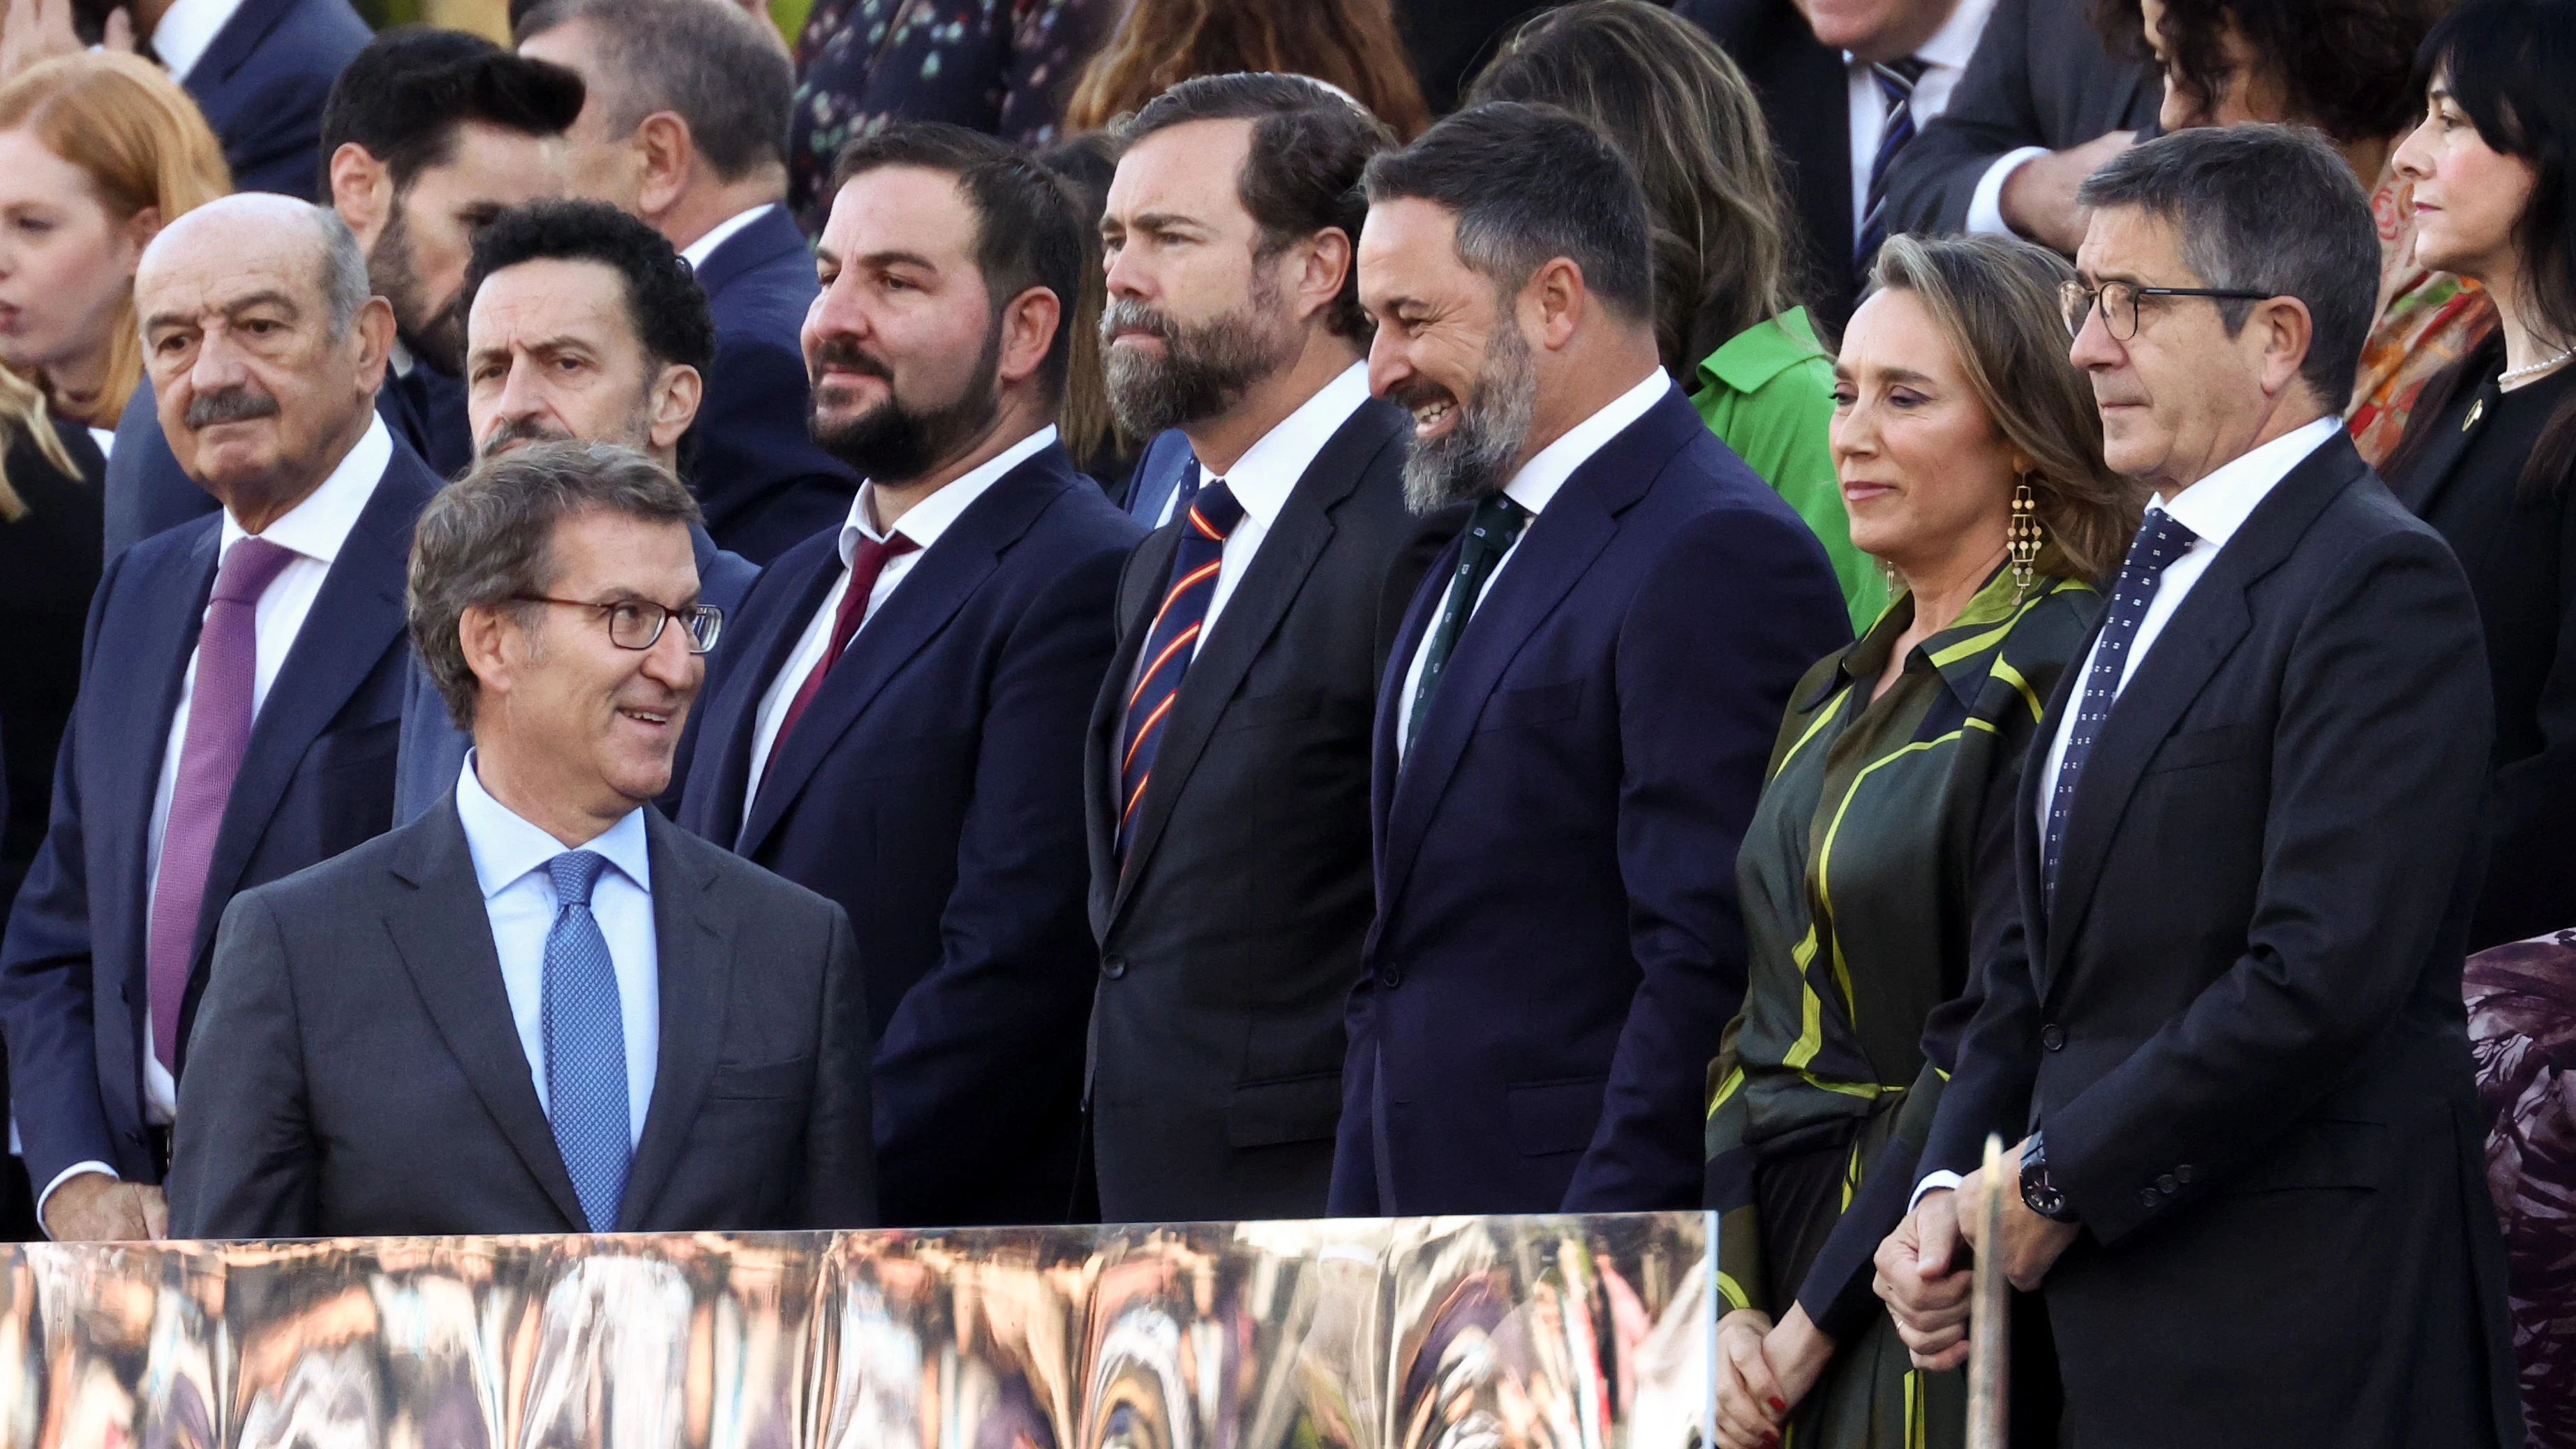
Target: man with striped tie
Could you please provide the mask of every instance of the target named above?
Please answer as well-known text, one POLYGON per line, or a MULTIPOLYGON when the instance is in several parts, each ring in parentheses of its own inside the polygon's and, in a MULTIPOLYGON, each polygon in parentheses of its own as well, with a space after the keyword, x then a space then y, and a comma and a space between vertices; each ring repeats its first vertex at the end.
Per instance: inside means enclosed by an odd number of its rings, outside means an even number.
POLYGON ((188 1238, 801 1229, 872 1225, 875 1199, 863 999, 849 920, 836 906, 666 822, 648 804, 661 790, 723 616, 701 605, 690 531, 698 506, 659 462, 614 444, 541 443, 488 462, 441 493, 420 518, 409 569, 409 633, 449 712, 475 741, 450 793, 418 820, 312 869, 237 897, 224 916, 181 1099, 170 1186, 171 1229, 188 1238))

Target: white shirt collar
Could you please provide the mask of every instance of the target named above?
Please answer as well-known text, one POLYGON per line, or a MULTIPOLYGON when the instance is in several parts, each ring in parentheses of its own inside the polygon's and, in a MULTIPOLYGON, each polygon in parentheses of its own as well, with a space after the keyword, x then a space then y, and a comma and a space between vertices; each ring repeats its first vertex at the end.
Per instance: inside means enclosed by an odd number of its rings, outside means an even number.
POLYGON ((1665 373, 1656 368, 1637 384, 1571 428, 1530 459, 1505 486, 1504 493, 1534 514, 1541 513, 1571 474, 1603 446, 1650 411, 1673 386, 1665 373))
POLYGON ((154 52, 159 56, 174 81, 184 82, 240 6, 241 0, 174 0, 149 37, 154 52))
MULTIPOLYGON (((899 532, 926 553, 951 524, 986 490, 1023 461, 1056 441, 1058 428, 1049 424, 907 509, 891 532, 899 532)), ((872 481, 858 490, 839 538, 838 552, 846 569, 861 538, 884 543, 889 535, 874 524, 871 498, 875 486, 872 481)))
POLYGON ((398 335, 389 345, 388 364, 395 376, 405 378, 409 377, 415 366, 415 357, 398 335))
MULTIPOLYGON (((369 428, 318 488, 263 530, 262 538, 326 566, 332 564, 392 460, 393 442, 384 421, 371 410, 369 428)), ((218 559, 247 534, 227 508, 221 516, 218 559)))
MULTIPOLYGON (((1318 454, 1370 395, 1366 364, 1357 361, 1335 377, 1254 443, 1222 478, 1234 498, 1263 529, 1268 529, 1318 454)), ((1201 464, 1202 483, 1214 480, 1201 464)))
POLYGON ((719 223, 679 252, 681 256, 693 270, 702 268, 715 250, 737 233, 773 208, 776 203, 764 203, 741 212, 719 223))
MULTIPOLYGON (((1932 36, 1912 52, 1912 57, 1929 65, 1964 70, 1974 53, 1997 0, 1957 0, 1950 16, 1932 36)), ((1854 56, 1846 50, 1842 55, 1847 66, 1859 64, 1854 56)))
MULTIPOLYGON (((561 842, 497 801, 480 785, 475 768, 475 752, 469 750, 456 790, 456 805, 482 894, 487 901, 568 849, 561 842)), ((608 830, 578 848, 602 855, 634 884, 649 894, 649 854, 642 806, 621 817, 608 830)))
POLYGON ((2257 447, 2227 463, 2171 497, 2159 493, 2152 501, 2213 549, 2222 548, 2281 479, 2341 428, 2341 420, 2327 415, 2257 447))

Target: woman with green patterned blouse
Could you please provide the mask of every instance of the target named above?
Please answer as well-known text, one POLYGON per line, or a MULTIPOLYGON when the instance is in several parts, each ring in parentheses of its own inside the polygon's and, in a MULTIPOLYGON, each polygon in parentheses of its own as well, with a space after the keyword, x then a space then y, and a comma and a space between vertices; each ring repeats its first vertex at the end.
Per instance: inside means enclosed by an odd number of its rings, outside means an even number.
POLYGON ((1974 968, 2015 920, 2010 812, 2022 762, 2058 676, 2083 651, 2102 601, 2089 582, 2114 570, 2139 515, 2135 490, 2102 465, 2100 424, 2085 377, 2069 362, 2056 287, 2073 273, 2053 254, 2014 240, 1895 238, 1879 253, 1872 294, 1852 316, 1836 366, 1832 452, 1854 542, 1889 570, 1896 597, 1863 638, 1811 670, 1794 693, 1737 867, 1750 950, 1748 993, 1711 1069, 1709 1206, 1720 1210, 1719 1443, 1729 1449, 1770 1445, 1895 1446, 1958 1444, 1964 1436, 1964 1374, 1918 1374, 1872 1289, 1872 1254, 1901 1216, 1958 1031, 1971 1013, 1974 968))

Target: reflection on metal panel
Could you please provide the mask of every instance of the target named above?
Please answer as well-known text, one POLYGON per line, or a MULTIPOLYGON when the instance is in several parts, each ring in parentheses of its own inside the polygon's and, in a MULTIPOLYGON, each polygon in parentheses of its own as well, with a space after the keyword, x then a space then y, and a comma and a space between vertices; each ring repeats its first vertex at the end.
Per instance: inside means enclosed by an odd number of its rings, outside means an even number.
POLYGON ((871 1232, 340 1240, 286 1243, 0 1246, 0 1449, 1696 1449, 1709 1401, 1709 1224, 1701 1213, 871 1232))

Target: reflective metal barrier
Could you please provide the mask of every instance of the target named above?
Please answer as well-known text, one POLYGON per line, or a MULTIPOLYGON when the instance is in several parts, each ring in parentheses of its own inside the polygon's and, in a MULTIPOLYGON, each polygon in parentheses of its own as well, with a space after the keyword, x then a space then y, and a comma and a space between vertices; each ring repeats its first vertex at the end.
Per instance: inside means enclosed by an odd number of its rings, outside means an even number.
POLYGON ((1510 1449, 1689 1449, 1706 1440, 1713 1229, 1702 1213, 878 1232, 330 1240, 282 1243, 0 1246, 0 1449, 376 1449, 1510 1449))

